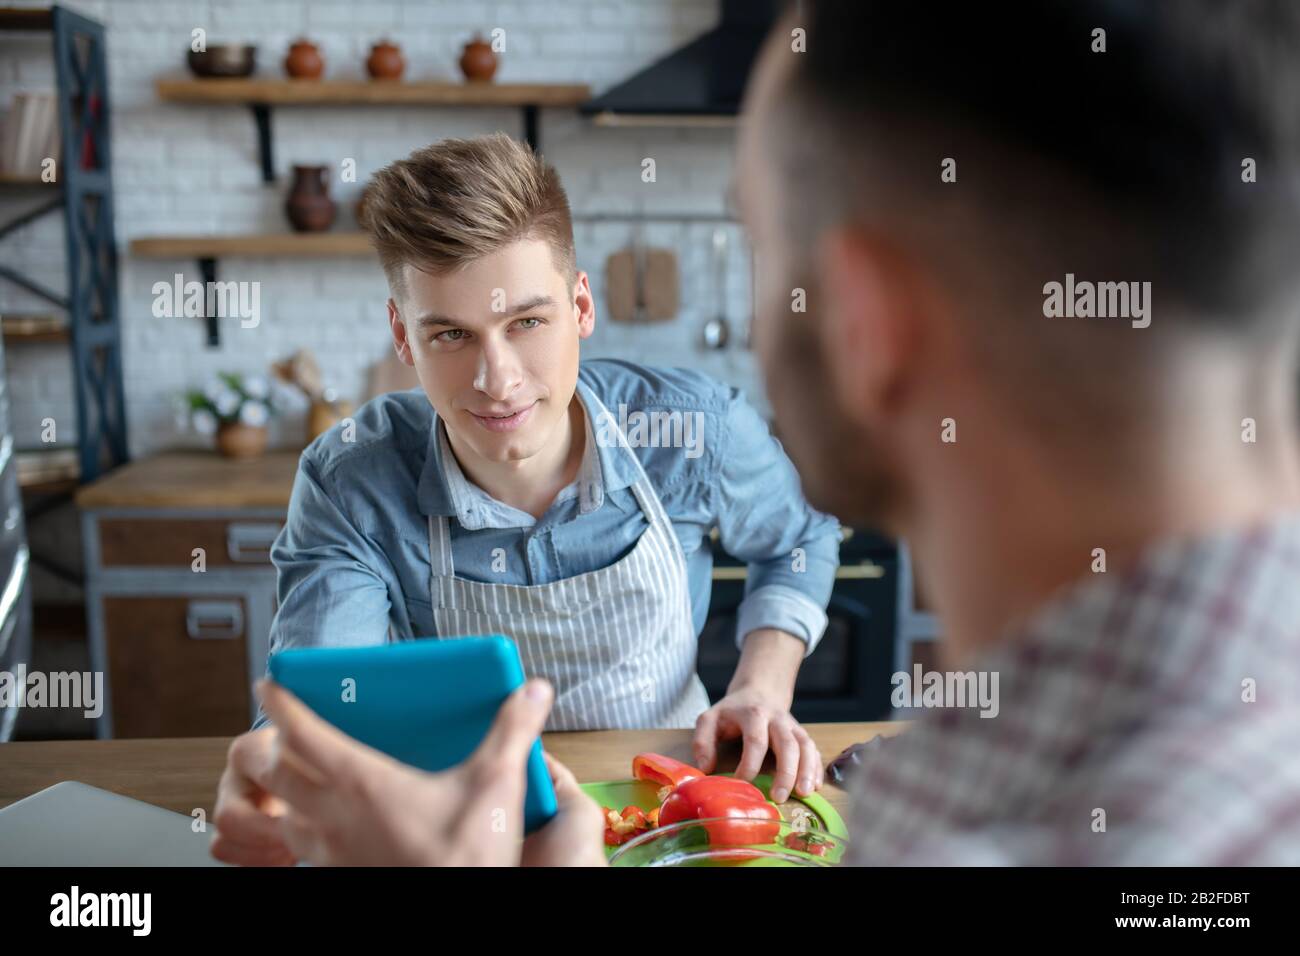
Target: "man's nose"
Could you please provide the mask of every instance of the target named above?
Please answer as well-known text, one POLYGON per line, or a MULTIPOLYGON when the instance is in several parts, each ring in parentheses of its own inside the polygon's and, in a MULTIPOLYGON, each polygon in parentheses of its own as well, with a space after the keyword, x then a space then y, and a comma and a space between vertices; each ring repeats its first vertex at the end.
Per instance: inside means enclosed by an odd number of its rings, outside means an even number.
POLYGON ((480 351, 474 387, 496 401, 504 401, 509 398, 522 382, 522 370, 513 349, 504 343, 487 340, 480 351))

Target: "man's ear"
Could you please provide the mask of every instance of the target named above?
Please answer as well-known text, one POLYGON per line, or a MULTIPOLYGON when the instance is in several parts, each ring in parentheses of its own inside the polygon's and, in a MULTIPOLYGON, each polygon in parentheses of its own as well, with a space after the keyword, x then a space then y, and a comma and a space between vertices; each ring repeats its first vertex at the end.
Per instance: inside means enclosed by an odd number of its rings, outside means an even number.
POLYGON ((586 338, 593 334, 596 315, 595 300, 590 288, 588 274, 584 271, 578 271, 573 290, 573 306, 577 316, 579 337, 586 338))
POLYGON ((833 397, 840 413, 849 421, 860 426, 872 423, 895 402, 911 374, 917 342, 920 301, 916 295, 915 274, 904 256, 883 240, 850 227, 830 233, 821 243, 817 259, 819 266, 821 349, 833 397))
POLYGON ((401 361, 409 366, 414 366, 414 362, 407 336, 407 331, 395 301, 390 297, 387 301, 387 309, 395 350, 401 361))

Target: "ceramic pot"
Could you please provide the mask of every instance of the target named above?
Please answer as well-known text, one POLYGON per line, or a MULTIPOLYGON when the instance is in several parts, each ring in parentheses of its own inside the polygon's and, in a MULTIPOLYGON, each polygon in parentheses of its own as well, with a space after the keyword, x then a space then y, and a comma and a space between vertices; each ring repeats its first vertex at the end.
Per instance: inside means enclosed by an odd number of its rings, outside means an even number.
POLYGON ((220 424, 216 436, 217 449, 225 457, 240 459, 256 458, 264 452, 268 438, 268 429, 263 426, 251 426, 236 422, 220 424))
POLYGON ((294 165, 294 181, 286 202, 286 214, 293 228, 299 232, 320 232, 328 230, 333 223, 336 212, 336 204, 329 198, 327 180, 328 166, 294 165))
POLYGON ((324 67, 324 60, 316 45, 304 39, 300 39, 291 45, 284 62, 285 71, 291 78, 313 80, 318 79, 323 75, 324 67))
POLYGON ((367 71, 373 79, 391 81, 400 80, 406 65, 399 46, 388 41, 384 40, 373 45, 369 57, 366 62, 367 71))
POLYGON ((473 82, 490 82, 497 68, 498 59, 490 44, 484 40, 480 34, 475 34, 474 38, 464 46, 459 65, 467 80, 473 82))

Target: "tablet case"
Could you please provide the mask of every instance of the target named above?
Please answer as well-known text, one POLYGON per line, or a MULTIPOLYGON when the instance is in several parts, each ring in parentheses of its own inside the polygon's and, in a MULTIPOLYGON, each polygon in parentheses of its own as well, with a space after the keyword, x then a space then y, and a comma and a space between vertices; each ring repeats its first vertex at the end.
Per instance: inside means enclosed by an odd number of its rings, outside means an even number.
MULTIPOLYGON (((516 644, 501 635, 446 639, 432 638, 367 647, 290 649, 273 655, 268 663, 271 677, 299 697, 318 715, 352 737, 403 762, 427 771, 443 771, 464 761, 476 750, 491 726, 502 703, 525 679, 516 644)), ((524 831, 531 833, 556 814, 556 799, 539 740, 535 741, 528 760, 524 831)))

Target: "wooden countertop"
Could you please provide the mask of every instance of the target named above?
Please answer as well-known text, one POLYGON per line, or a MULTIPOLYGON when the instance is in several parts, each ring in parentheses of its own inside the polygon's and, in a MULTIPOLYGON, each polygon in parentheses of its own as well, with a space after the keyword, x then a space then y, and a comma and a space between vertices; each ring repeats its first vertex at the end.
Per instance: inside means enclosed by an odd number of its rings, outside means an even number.
MULTIPOLYGON (((224 764, 230 738, 174 738, 166 739, 90 741, 13 742, 0 746, 0 808, 64 780, 78 781, 188 815, 196 808, 205 808, 211 816, 217 783, 224 764)), ((630 774, 631 759, 636 753, 650 751, 690 761, 692 732, 687 730, 624 730, 571 733, 544 734, 544 747, 573 771, 580 782, 626 779, 630 774)), ((852 743, 901 732, 907 722, 805 724, 827 763, 852 743)), ((829 780, 820 793, 843 815, 847 816, 849 795, 829 780)), ((740 751, 738 742, 722 747, 718 770, 734 770, 740 751)))
POLYGON ((287 508, 300 454, 299 450, 268 451, 256 460, 237 460, 226 458, 213 451, 182 451, 166 452, 131 462, 79 490, 75 500, 80 509, 118 508, 287 508))

